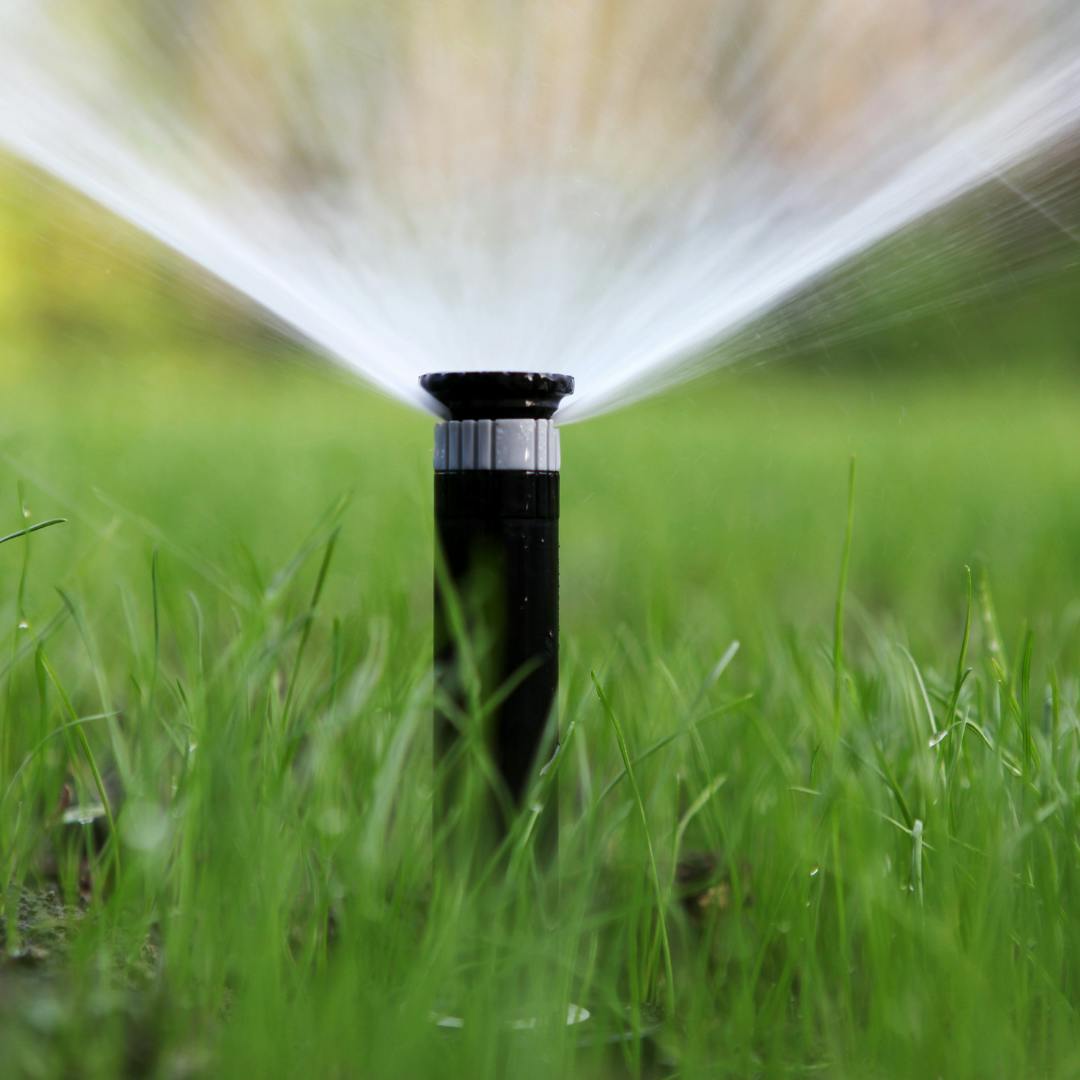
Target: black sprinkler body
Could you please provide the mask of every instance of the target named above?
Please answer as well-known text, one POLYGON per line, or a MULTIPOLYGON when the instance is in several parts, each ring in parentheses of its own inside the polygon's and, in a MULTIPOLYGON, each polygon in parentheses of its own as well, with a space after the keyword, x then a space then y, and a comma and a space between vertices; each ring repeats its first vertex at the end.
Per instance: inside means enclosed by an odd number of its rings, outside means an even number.
MULTIPOLYGON (((481 706, 498 701, 486 716, 484 730, 490 754, 514 806, 518 807, 543 764, 539 757, 555 702, 558 679, 558 610, 559 436, 551 418, 563 397, 573 392, 573 378, 563 375, 505 372, 427 374, 420 379, 421 386, 441 403, 449 417, 435 429, 435 516, 438 553, 435 580, 435 657, 437 682, 446 699, 465 709, 467 698, 460 645, 464 637, 476 657, 481 706), (454 607, 462 615, 455 634, 454 607)), ((445 758, 459 736, 460 719, 441 711, 436 716, 436 763, 445 758)), ((439 799, 454 797, 444 786, 439 799)))

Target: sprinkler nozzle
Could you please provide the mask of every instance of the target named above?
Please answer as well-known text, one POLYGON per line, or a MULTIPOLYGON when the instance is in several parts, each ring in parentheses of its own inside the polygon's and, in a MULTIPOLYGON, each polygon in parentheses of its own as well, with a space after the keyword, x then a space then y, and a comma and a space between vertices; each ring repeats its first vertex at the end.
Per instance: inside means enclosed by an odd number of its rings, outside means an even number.
POLYGON ((454 372, 426 374, 420 378, 420 386, 446 408, 451 420, 512 419, 551 419, 563 397, 573 393, 575 380, 569 376, 557 374, 518 372, 454 372))

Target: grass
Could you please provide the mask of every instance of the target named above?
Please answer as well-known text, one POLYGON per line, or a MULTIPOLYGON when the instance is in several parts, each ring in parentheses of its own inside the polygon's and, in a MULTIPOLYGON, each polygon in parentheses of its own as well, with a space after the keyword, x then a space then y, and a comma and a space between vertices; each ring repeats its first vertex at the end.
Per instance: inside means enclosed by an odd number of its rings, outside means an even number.
POLYGON ((1078 386, 1064 376, 989 375, 978 381, 733 376, 565 431, 560 896, 554 911, 524 821, 509 870, 477 879, 431 870, 429 423, 308 368, 273 368, 213 354, 196 363, 164 359, 115 369, 93 358, 6 375, 0 534, 63 517, 68 522, 0 546, 0 800, 0 1057, 5 1075, 722 1076, 1075 1076, 1080 1069, 1080 778, 1078 386), (586 1025, 547 1023, 574 1001, 592 1010, 586 1025), (847 471, 854 456, 859 476, 851 530, 847 471))

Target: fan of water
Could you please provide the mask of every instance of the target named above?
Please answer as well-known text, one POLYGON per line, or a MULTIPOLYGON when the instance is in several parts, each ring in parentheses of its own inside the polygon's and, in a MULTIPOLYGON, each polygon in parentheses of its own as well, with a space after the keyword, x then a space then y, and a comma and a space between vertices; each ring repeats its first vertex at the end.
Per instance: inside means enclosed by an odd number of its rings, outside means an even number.
POLYGON ((1048 145, 1080 118, 1080 7, 1075 0, 806 0, 797 4, 748 0, 439 0, 1 0, 0 10, 0 142, 182 252, 339 362, 401 399, 428 406, 415 381, 424 370, 559 370, 576 376, 579 390, 566 418, 582 418, 672 383, 724 358, 723 342, 812 281, 883 238, 1048 145))

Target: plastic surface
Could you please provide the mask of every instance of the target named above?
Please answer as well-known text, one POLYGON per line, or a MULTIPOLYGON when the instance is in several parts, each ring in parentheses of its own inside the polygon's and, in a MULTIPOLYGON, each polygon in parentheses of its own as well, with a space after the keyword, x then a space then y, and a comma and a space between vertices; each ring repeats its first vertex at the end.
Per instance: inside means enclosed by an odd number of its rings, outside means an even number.
POLYGON ((448 421, 436 426, 433 461, 436 472, 455 472, 477 470, 558 471, 560 458, 558 429, 551 420, 515 419, 448 421))
POLYGON ((551 419, 562 399, 574 391, 573 377, 558 374, 527 372, 448 372, 426 374, 420 378, 420 385, 444 407, 452 420, 510 419, 551 419))
MULTIPOLYGON (((479 659, 483 700, 488 700, 512 679, 515 685, 491 719, 491 753, 511 797, 519 803, 542 764, 538 755, 556 696, 558 680, 558 548, 559 474, 496 470, 435 474, 436 531, 446 577, 463 612, 465 631, 479 659)), ((435 573, 435 660, 440 685, 462 707, 465 703, 457 666, 458 643, 453 636, 441 574, 435 573)), ((457 734, 454 722, 445 715, 437 717, 437 751, 445 752, 457 734)))

